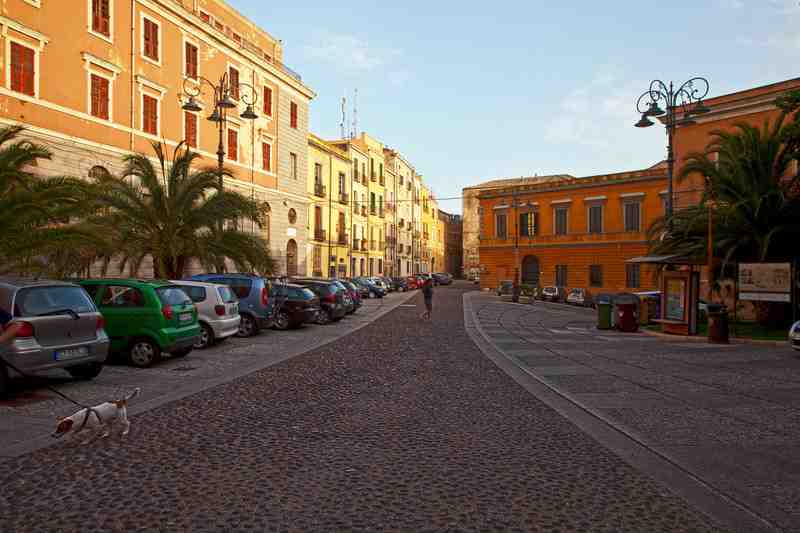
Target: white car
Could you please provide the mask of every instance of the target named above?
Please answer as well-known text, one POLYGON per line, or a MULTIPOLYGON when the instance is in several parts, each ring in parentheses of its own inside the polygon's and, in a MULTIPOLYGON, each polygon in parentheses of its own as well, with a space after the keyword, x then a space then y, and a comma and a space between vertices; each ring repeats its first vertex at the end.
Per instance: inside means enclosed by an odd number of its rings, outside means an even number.
POLYGON ((200 349, 207 348, 217 342, 228 338, 238 333, 241 318, 239 312, 239 302, 237 296, 228 286, 204 282, 188 281, 172 281, 173 284, 177 285, 188 295, 195 305, 198 311, 198 321, 201 328, 200 338, 194 347, 200 349))
POLYGON ((790 329, 789 334, 789 343, 792 348, 796 350, 800 351, 800 321, 794 323, 790 329))

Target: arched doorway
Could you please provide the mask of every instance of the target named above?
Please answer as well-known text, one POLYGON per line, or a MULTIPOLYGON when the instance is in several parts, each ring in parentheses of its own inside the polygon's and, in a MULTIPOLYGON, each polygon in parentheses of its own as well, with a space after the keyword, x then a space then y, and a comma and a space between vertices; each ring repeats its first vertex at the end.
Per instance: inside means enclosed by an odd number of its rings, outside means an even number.
POLYGON ((540 277, 540 267, 538 258, 534 256, 527 256, 523 259, 522 266, 522 271, 521 275, 522 279, 522 283, 538 286, 540 277))
POLYGON ((293 239, 288 241, 286 255, 287 275, 291 277, 293 276, 297 276, 297 243, 293 239))

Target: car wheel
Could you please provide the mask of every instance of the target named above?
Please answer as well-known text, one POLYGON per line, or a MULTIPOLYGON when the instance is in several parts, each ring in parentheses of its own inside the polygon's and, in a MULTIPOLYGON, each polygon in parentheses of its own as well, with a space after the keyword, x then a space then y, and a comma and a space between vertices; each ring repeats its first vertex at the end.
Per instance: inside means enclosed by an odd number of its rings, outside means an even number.
POLYGON ((200 324, 201 330, 200 335, 198 341, 194 344, 194 348, 199 349, 205 349, 211 346, 215 343, 215 336, 213 331, 209 325, 205 324, 200 324))
POLYGON ((129 354, 129 360, 132 365, 141 368, 145 368, 149 367, 160 358, 160 350, 159 346, 149 339, 137 339, 132 343, 129 354))
POLYGON ((243 314, 240 321, 239 330, 237 334, 238 337, 250 337, 255 336, 258 332, 258 327, 253 317, 249 315, 243 314))
POLYGON ((284 331, 289 329, 291 326, 290 320, 288 314, 284 311, 279 311, 274 321, 274 325, 275 329, 284 331))
POLYGON ((321 325, 327 325, 331 323, 333 319, 331 311, 325 310, 320 310, 318 314, 318 318, 317 323, 321 325))
POLYGON ((188 347, 190 348, 185 348, 173 351, 171 354, 173 358, 181 358, 186 356, 193 351, 193 347, 188 347))
POLYGON ((102 370, 104 364, 95 362, 96 363, 91 363, 74 366, 66 369, 72 377, 80 379, 90 380, 98 376, 102 370))

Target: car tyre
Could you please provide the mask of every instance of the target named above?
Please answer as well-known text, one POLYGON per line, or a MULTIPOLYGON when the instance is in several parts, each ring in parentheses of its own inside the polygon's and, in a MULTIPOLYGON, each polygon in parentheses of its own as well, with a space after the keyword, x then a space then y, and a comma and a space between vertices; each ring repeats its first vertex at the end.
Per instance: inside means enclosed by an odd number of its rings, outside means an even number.
POLYGON ((186 356, 193 351, 193 347, 188 347, 190 348, 184 348, 177 350, 173 351, 171 354, 173 358, 181 358, 186 356))
POLYGON ((278 330, 284 331, 290 329, 291 323, 288 314, 284 311, 279 311, 276 316, 274 323, 274 328, 278 330))
POLYGON ((319 311, 318 316, 317 323, 321 325, 327 325, 332 323, 333 319, 332 312, 323 309, 319 311))
POLYGON ((98 376, 101 372, 103 367, 102 363, 95 362, 69 367, 66 369, 73 378, 85 380, 91 380, 98 376))
POLYGON ((129 355, 129 362, 134 366, 138 368, 147 368, 160 359, 161 355, 160 347, 152 340, 145 338, 137 338, 131 344, 129 355))
POLYGON ((236 336, 245 338, 255 336, 258 332, 258 326, 255 320, 252 316, 246 314, 242 314, 238 332, 236 336))
POLYGON ((215 337, 213 330, 209 325, 201 323, 200 326, 201 330, 200 335, 198 341, 194 344, 194 348, 199 349, 205 349, 210 347, 216 342, 215 337))

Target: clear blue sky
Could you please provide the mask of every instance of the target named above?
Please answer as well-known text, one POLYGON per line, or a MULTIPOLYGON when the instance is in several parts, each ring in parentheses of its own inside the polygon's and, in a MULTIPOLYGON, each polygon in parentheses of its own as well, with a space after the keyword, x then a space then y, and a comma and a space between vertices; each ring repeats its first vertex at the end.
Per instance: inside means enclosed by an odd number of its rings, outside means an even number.
MULTIPOLYGON (((459 2, 451 0, 386 2, 342 1, 264 2, 260 0, 229 0, 234 6, 284 43, 285 60, 319 95, 312 103, 311 130, 324 138, 339 137, 340 98, 359 90, 359 127, 399 150, 416 166, 439 197, 458 196, 463 186, 498 177, 559 173, 581 176, 648 167, 665 157, 664 128, 636 129, 635 100, 654 78, 679 82, 699 74, 710 79, 712 96, 800 76, 800 7, 797 0, 678 0, 674 2, 554 0, 459 2)), ((442 202, 442 209, 460 213, 461 201, 442 202)))

